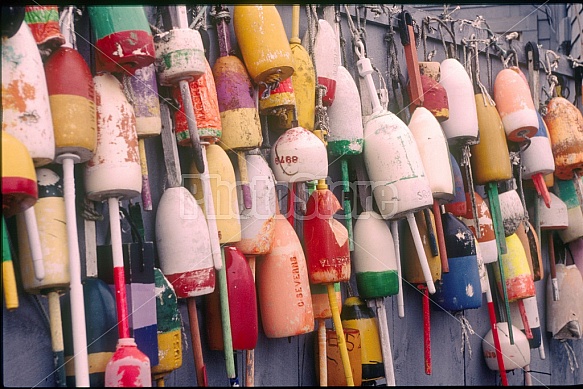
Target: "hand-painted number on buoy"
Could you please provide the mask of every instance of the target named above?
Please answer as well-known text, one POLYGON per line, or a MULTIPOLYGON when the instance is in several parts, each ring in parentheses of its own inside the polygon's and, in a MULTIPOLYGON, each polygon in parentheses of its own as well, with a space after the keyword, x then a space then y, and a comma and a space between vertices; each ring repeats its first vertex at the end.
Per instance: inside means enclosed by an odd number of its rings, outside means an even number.
POLYGON ((276 155, 275 160, 275 164, 279 164, 288 163, 286 164, 297 163, 298 161, 298 156, 285 156, 277 157, 276 155))

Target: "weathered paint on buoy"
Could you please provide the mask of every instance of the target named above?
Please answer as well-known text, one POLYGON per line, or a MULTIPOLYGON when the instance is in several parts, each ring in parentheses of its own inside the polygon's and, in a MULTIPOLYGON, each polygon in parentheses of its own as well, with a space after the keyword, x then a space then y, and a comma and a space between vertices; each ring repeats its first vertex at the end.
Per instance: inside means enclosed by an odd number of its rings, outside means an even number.
POLYGON ((470 160, 473 174, 474 182, 478 184, 485 184, 489 182, 508 180, 512 178, 512 170, 504 127, 502 121, 493 101, 489 95, 477 94, 474 97, 478 121, 480 140, 478 144, 470 146, 471 154, 470 160))
MULTIPOLYGON (((409 282, 415 284, 422 284, 426 282, 419 262, 419 258, 408 225, 405 228, 403 240, 403 251, 409 254, 403 257, 402 264, 402 276, 409 282)), ((442 275, 441 260, 439 255, 433 256, 426 220, 422 212, 415 212, 415 218, 421 238, 424 250, 429 266, 432 278, 435 281, 442 279, 442 275)), ((431 228, 435 231, 435 220, 432 212, 430 210, 431 228)))
POLYGON ((54 131, 56 152, 57 156, 66 153, 71 153, 79 157, 78 163, 87 162, 92 156, 97 146, 97 126, 94 83, 89 67, 77 50, 61 45, 47 60, 44 66, 54 131))
POLYGON ((20 272, 23 288, 27 293, 38 294, 53 290, 66 291, 69 286, 70 280, 65 211, 65 205, 63 195, 63 184, 61 178, 52 170, 45 168, 41 168, 36 171, 39 197, 34 207, 41 244, 46 277, 39 281, 35 276, 33 263, 25 219, 22 213, 17 214, 17 229, 19 253, 20 272))
MULTIPOLYGON (((216 141, 221 139, 222 134, 221 115, 220 115, 216 89, 211 67, 205 57, 205 73, 200 77, 188 83, 195 113, 198 133, 200 139, 214 143, 216 141)), ((189 130, 187 119, 182 98, 182 94, 178 86, 173 89, 173 95, 178 104, 178 109, 175 113, 175 132, 178 144, 183 146, 187 146, 191 145, 189 130)))
POLYGON ((551 202, 551 207, 549 208, 543 205, 539 204, 539 217, 541 230, 559 229, 566 229, 569 225, 569 218, 565 202, 552 192, 550 192, 551 202))
POLYGON ((534 136, 530 138, 530 145, 524 150, 520 152, 523 167, 522 176, 523 179, 531 179, 536 174, 546 175, 555 172, 555 164, 550 141, 548 135, 548 130, 546 124, 537 110, 537 116, 539 124, 538 130, 534 136))
POLYGON ((123 92, 121 84, 111 73, 98 73, 94 78, 96 97, 97 119, 97 146, 92 157, 85 166, 85 187, 88 198, 94 201, 102 201, 111 197, 117 197, 126 199, 136 197, 141 193, 142 179, 138 149, 138 143, 134 110, 127 100, 123 92))
POLYGON ((482 305, 482 295, 480 277, 475 242, 473 234, 465 224, 450 213, 444 213, 442 217, 445 241, 450 271, 442 274, 441 283, 437 284, 435 299, 438 304, 446 310, 455 311, 478 308, 482 305))
POLYGON ((362 123, 362 117, 360 97, 356 84, 352 76, 345 67, 339 65, 335 93, 334 104, 327 109, 329 120, 329 125, 330 131, 327 139, 328 143, 327 148, 331 156, 341 156, 356 155, 362 153, 364 142, 364 131, 362 123))
POLYGON ((2 133, 2 163, 1 167, 2 175, 2 209, 4 217, 10 217, 17 213, 25 211, 36 203, 38 196, 37 178, 32 159, 25 145, 16 138, 3 130, 2 133))
POLYGON ((59 13, 58 6, 30 6, 28 5, 24 7, 26 12, 24 20, 30 28, 34 38, 40 50, 49 50, 49 53, 65 43, 65 39, 60 30, 59 23, 59 13))
POLYGON ((462 216, 468 212, 467 208, 467 204, 465 194, 463 178, 460 167, 454 156, 450 153, 449 155, 451 164, 453 177, 454 181, 454 198, 450 202, 445 204, 444 207, 446 212, 451 212, 455 216, 459 217, 462 216))
MULTIPOLYGON (((311 293, 313 310, 315 319, 327 319, 332 318, 332 312, 330 306, 328 294, 326 286, 321 284, 310 284, 310 289, 311 293)), ((338 306, 341 314, 342 302, 342 297, 340 287, 340 283, 334 283, 334 289, 338 306)))
MULTIPOLYGON (((327 386, 347 386, 336 330, 334 329, 326 329, 326 348, 327 370, 327 386)), ((349 329, 343 328, 345 338, 354 385, 357 386, 362 386, 362 341, 360 331, 356 329, 349 329)), ((317 362, 320 356, 318 351, 315 359, 317 362)), ((315 373, 319 374, 319 367, 317 364, 315 373)))
POLYGON ((478 121, 473 88, 472 83, 466 71, 461 63, 456 58, 448 58, 441 62, 440 67, 441 74, 439 83, 444 87, 447 93, 449 109, 449 118, 441 123, 443 129, 446 137, 450 143, 454 142, 464 143, 470 140, 476 140, 478 136, 478 121))
POLYGON ((173 28, 168 31, 156 34, 153 39, 155 50, 155 64, 160 85, 166 86, 177 85, 179 81, 184 81, 191 82, 200 77, 205 73, 205 59, 203 42, 200 34, 196 29, 188 28, 173 28))
POLYGON ((505 235, 509 236, 516 232, 516 230, 524 218, 525 212, 519 195, 516 189, 510 189, 499 194, 500 209, 503 221, 505 235))
POLYGON ((424 75, 438 82, 439 82, 441 76, 440 67, 440 63, 435 61, 419 61, 418 63, 421 76, 424 75))
POLYGON ((232 55, 218 57, 213 66, 212 71, 214 79, 222 129, 221 139, 219 143, 224 149, 245 149, 259 147, 262 141, 262 135, 258 112, 253 97, 253 85, 243 62, 237 57, 232 55))
MULTIPOLYGON (((568 243, 583 236, 583 211, 573 180, 563 180, 557 179, 555 182, 554 191, 565 204, 567 208, 568 223, 568 227, 558 231, 558 235, 564 243, 568 243)), ((578 179, 583 183, 583 177, 578 179)))
MULTIPOLYGON (((323 19, 319 19, 315 35, 313 47, 314 58, 314 64, 317 75, 317 83, 326 87, 326 92, 322 100, 323 105, 327 107, 332 106, 335 99, 335 94, 338 76, 338 67, 340 64, 340 58, 339 47, 336 35, 332 27, 329 22, 323 19)), ((303 47, 310 47, 309 42, 310 37, 307 31, 302 40, 303 47)))
MULTIPOLYGON (((500 343, 501 353, 503 357, 504 367, 507 370, 521 369, 530 364, 530 351, 528 339, 519 329, 512 325, 512 332, 514 339, 514 344, 510 344, 509 329, 508 322, 498 322, 496 325, 500 343)), ((494 344, 492 330, 489 330, 482 340, 482 348, 484 357, 487 365, 490 370, 499 371, 499 366, 497 362, 496 351, 494 344)))
POLYGON ((348 245, 348 233, 346 227, 332 216, 342 207, 330 189, 317 188, 307 200, 306 213, 303 223, 303 235, 310 283, 315 284, 326 284, 349 281, 351 269, 350 262, 350 255, 348 245))
POLYGON ((157 381, 163 380, 164 376, 182 366, 182 336, 181 332, 182 324, 182 319, 178 305, 177 297, 171 284, 165 277, 160 269, 154 267, 155 275, 156 309, 158 336, 158 359, 159 363, 151 368, 153 379, 157 381))
MULTIPOLYGON (((207 167, 212 198, 215 210, 214 217, 215 217, 219 236, 220 244, 238 242, 241 238, 241 225, 239 217, 239 207, 238 203, 236 182, 234 169, 230 160, 226 153, 221 147, 216 144, 211 144, 206 147, 206 151, 208 163, 207 167)), ((196 199, 198 203, 204 204, 203 195, 203 187, 200 174, 193 163, 191 167, 192 181, 189 189, 196 199)))
POLYGON ((233 27, 241 53, 247 69, 255 84, 259 85, 284 80, 290 77, 294 72, 293 58, 282 21, 275 5, 235 5, 233 9, 233 27))
POLYGON ((149 65, 155 61, 155 51, 153 39, 148 21, 143 6, 121 6, 87 6, 92 28, 96 38, 95 42, 97 69, 114 73, 128 72, 132 74, 138 69, 149 65))
POLYGON ((325 178, 328 174, 328 158, 326 148, 323 142, 315 135, 302 127, 295 127, 288 130, 278 138, 271 148, 270 157, 270 164, 277 181, 290 183, 316 180, 325 178))
MULTIPOLYGON (((115 329, 117 327, 116 302, 113 292, 106 283, 97 278, 89 277, 83 281, 83 290, 84 306, 92 308, 85 310, 89 368, 90 387, 102 387, 106 384, 104 378, 107 364, 115 352, 118 335, 115 329)), ((74 351, 72 328, 72 318, 70 298, 70 293, 66 293, 61 299, 61 308, 64 341, 65 363, 67 387, 76 387, 74 351)))
POLYGON ((30 29, 26 23, 22 23, 17 33, 9 39, 3 39, 2 44, 2 128, 24 144, 33 160, 35 167, 40 167, 52 162, 55 155, 55 139, 45 72, 40 54, 30 29))
POLYGON ((583 238, 579 238, 569 243, 568 247, 570 251, 568 251, 571 258, 579 270, 583 277, 583 238))
MULTIPOLYGON (((478 212, 477 218, 479 222, 480 234, 478 241, 484 263, 492 263, 498 261, 498 247, 495 236, 493 221, 487 204, 477 192, 474 192, 476 202, 477 214, 478 212)), ((471 199, 469 193, 466 193, 466 206, 467 212, 463 215, 460 218, 472 232, 476 236, 477 236, 471 204, 471 199)))
POLYGON ((539 239, 532 225, 529 221, 525 220, 518 226, 516 233, 520 240, 524 248, 530 270, 534 281, 540 281, 544 276, 544 271, 542 261, 541 247, 540 246, 539 239))
POLYGON ((520 76, 519 72, 511 68, 507 68, 500 71, 495 78, 493 90, 493 97, 505 131, 507 139, 514 142, 521 142, 534 136, 538 130, 538 120, 530 91, 527 82, 520 76))
MULTIPOLYGON (((522 300, 528 321, 528 325, 532 334, 532 339, 527 338, 531 349, 540 347, 542 340, 542 335, 540 325, 540 320, 538 310, 536 295, 522 300)), ((512 323, 516 323, 516 327, 524 333, 525 331, 522 316, 521 316, 518 302, 510 302, 510 311, 512 323)))
POLYGON ((139 138, 145 138, 160 135, 162 126, 161 121, 160 105, 156 77, 156 71, 154 63, 136 70, 134 74, 130 76, 124 73, 123 78, 124 91, 128 96, 128 100, 134 108, 136 119, 136 130, 139 138))
POLYGON ((448 202, 454 199, 454 181, 448 147, 447 140, 439 123, 429 110, 424 107, 417 107, 413 113, 408 126, 414 137, 421 156, 425 173, 429 181, 433 198, 448 202))
POLYGON ((341 316, 343 328, 350 329, 360 330, 361 346, 362 380, 364 382, 377 380, 384 377, 384 369, 382 353, 380 345, 380 336, 375 314, 373 310, 369 308, 364 300, 357 296, 347 297, 344 303, 341 316))
MULTIPOLYGON (((507 253, 501 256, 505 279, 505 285, 507 292, 508 301, 511 302, 534 296, 535 292, 534 282, 529 268, 524 249, 521 242, 516 233, 514 233, 506 237, 507 253)), ((493 267, 497 286, 502 296, 502 286, 500 274, 500 269, 497 267, 493 267)))
POLYGON ((561 340, 572 339, 581 339, 583 336, 583 278, 575 265, 568 265, 557 263, 556 268, 557 281, 559 288, 559 294, 561 297, 558 301, 554 301, 552 294, 552 287, 551 278, 547 279, 546 298, 546 330, 552 334, 553 339, 561 340))
POLYGON ((156 242, 161 270, 172 285, 178 297, 183 298, 193 297, 207 294, 213 291, 215 287, 215 274, 211 252, 208 230, 202 209, 190 192, 183 187, 175 187, 166 189, 159 202, 156 217, 156 242), (191 237, 197 235, 197 240, 191 237))
POLYGON ((562 180, 567 180, 572 178, 574 170, 583 168, 583 116, 578 108, 574 106, 571 102, 562 97, 556 97, 551 99, 547 105, 547 113, 543 118, 547 126, 549 134, 555 165, 555 176, 562 180))
MULTIPOLYGON (((227 280, 228 297, 233 349, 238 350, 251 350, 255 348, 258 340, 258 313, 256 292, 253 275, 244 255, 240 250, 232 246, 225 246, 225 261, 227 280)), ((212 350, 224 350, 221 319, 220 297, 218 288, 205 299, 205 315, 207 326, 207 333, 209 340, 209 345, 212 350)))
MULTIPOLYGON (((271 90, 267 96, 267 97, 259 99, 259 113, 263 115, 273 115, 277 116, 282 115, 286 115, 286 112, 293 110, 296 104, 295 95, 291 76, 288 79, 282 80, 276 88, 271 90)), ((258 91, 261 97, 265 92, 265 87, 261 86, 258 91)))
POLYGON ((276 201, 275 181, 272 171, 262 155, 258 154, 249 154, 245 156, 248 167, 248 175, 250 184, 252 200, 252 208, 246 209, 242 203, 242 196, 239 196, 239 202, 241 230, 241 240, 233 244, 246 255, 264 255, 270 252, 273 244, 275 229, 276 201))
MULTIPOLYGON (((425 74, 421 74, 420 78, 424 97, 423 105, 439 122, 443 122, 449 118, 449 106, 447 92, 445 88, 435 79, 425 74)), ((436 65, 440 65, 437 61, 436 65)))
POLYGON ((397 270, 397 262, 392 235, 386 222, 380 215, 373 211, 367 211, 360 214, 354 226, 354 236, 355 246, 353 259, 357 285, 359 294, 362 298, 368 299, 384 297, 397 294, 399 290, 399 282, 397 270))
POLYGON ((111 359, 107 364, 105 376, 105 387, 151 387, 150 364, 148 357, 139 351, 133 338, 119 338, 117 345, 116 350, 111 359))
POLYGON ((265 335, 269 338, 279 338, 304 334, 314 330, 314 316, 310 294, 310 289, 307 265, 302 247, 296 232, 284 216, 278 213, 275 218, 275 235, 272 251, 258 260, 256 272, 257 282, 257 291, 262 323, 265 335))

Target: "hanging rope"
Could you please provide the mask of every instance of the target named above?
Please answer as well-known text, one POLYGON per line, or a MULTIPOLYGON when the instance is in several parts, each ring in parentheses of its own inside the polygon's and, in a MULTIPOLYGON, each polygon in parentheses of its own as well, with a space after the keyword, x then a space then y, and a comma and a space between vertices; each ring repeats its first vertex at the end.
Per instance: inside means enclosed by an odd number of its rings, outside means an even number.
POLYGON ((454 315, 460 324, 461 328, 461 343, 460 352, 464 353, 463 352, 466 344, 467 344, 470 360, 472 357, 472 351, 470 339, 470 335, 474 335, 475 333, 469 321, 464 317, 463 311, 459 311, 454 315))
POLYGON ((579 366, 577 360, 576 354, 573 349, 571 345, 565 340, 561 341, 566 351, 568 356, 570 369, 572 373, 577 369, 579 368, 579 366))

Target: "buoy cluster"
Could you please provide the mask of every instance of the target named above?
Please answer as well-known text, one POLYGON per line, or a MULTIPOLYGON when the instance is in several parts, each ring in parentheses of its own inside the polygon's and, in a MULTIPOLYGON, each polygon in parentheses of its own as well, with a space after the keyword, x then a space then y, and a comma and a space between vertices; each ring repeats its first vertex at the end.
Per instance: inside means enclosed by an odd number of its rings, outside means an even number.
MULTIPOLYGON (((77 50, 75 24, 78 7, 37 6, 7 7, 13 16, 2 32, 2 127, 3 283, 6 309, 18 309, 18 296, 6 222, 15 216, 21 283, 25 293, 48 296, 55 377, 58 385, 132 387, 163 386, 165 376, 184 365, 180 302, 185 300, 198 387, 209 385, 204 346, 224 352, 227 378, 232 386, 241 384, 233 354, 245 352, 245 386, 255 384, 255 350, 261 338, 286 338, 316 332, 316 367, 319 385, 408 384, 395 380, 385 300, 396 295, 399 318, 405 317, 404 294, 423 301, 424 373, 431 375, 430 307, 461 317, 466 309, 480 309, 485 293, 491 330, 481 335, 484 361, 507 386, 506 370, 523 369, 529 374, 530 348, 545 356, 537 299, 546 298, 546 328, 556 340, 583 338, 583 117, 579 108, 555 92, 541 105, 519 66, 509 66, 506 57, 490 91, 480 82, 479 66, 464 66, 450 50, 442 62, 417 61, 410 13, 399 13, 409 74, 409 120, 388 110, 373 79, 374 68, 361 39, 353 34, 356 78, 341 63, 338 9, 310 14, 305 36, 299 39, 299 6, 293 6, 290 39, 275 5, 208 6, 218 37, 218 56, 210 61, 210 48, 184 5, 156 7, 156 15, 147 15, 145 6, 86 6, 94 38, 94 70, 77 50), (108 244, 96 247, 94 223, 107 215, 108 244), (85 255, 80 255, 77 218, 81 213, 85 221, 85 255), (164 161, 158 183, 148 175, 148 161, 164 161), (334 193, 330 177, 337 169, 342 181, 340 196, 334 193), (141 211, 151 212, 152 227, 145 234, 141 211), (534 283, 546 279, 546 296, 536 296, 534 283), (371 190, 353 187, 354 175, 371 190), (545 269, 544 248, 548 249, 549 269, 545 269), (198 331, 200 314, 207 332, 198 331), (75 186, 76 169, 84 183, 75 186)), ((478 46, 472 41, 466 48, 478 58, 478 46)))

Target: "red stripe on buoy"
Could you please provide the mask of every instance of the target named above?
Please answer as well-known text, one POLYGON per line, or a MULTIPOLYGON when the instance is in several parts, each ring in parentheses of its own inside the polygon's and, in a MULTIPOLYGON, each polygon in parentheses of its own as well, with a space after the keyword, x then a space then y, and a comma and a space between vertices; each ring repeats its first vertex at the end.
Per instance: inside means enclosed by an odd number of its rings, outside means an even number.
POLYGON ((93 77, 88 67, 84 62, 83 58, 76 50, 66 47, 61 47, 50 56, 45 65, 45 73, 54 75, 60 73, 61 77, 46 77, 47 89, 51 95, 69 95, 80 96, 92 101, 94 101, 94 88, 93 77))
POLYGON ((179 298, 185 298, 195 296, 198 289, 215 288, 215 272, 213 267, 208 267, 210 268, 198 269, 193 271, 173 274, 166 274, 165 276, 172 285, 176 293, 179 298), (193 285, 197 285, 197 290, 192 291, 193 285))

